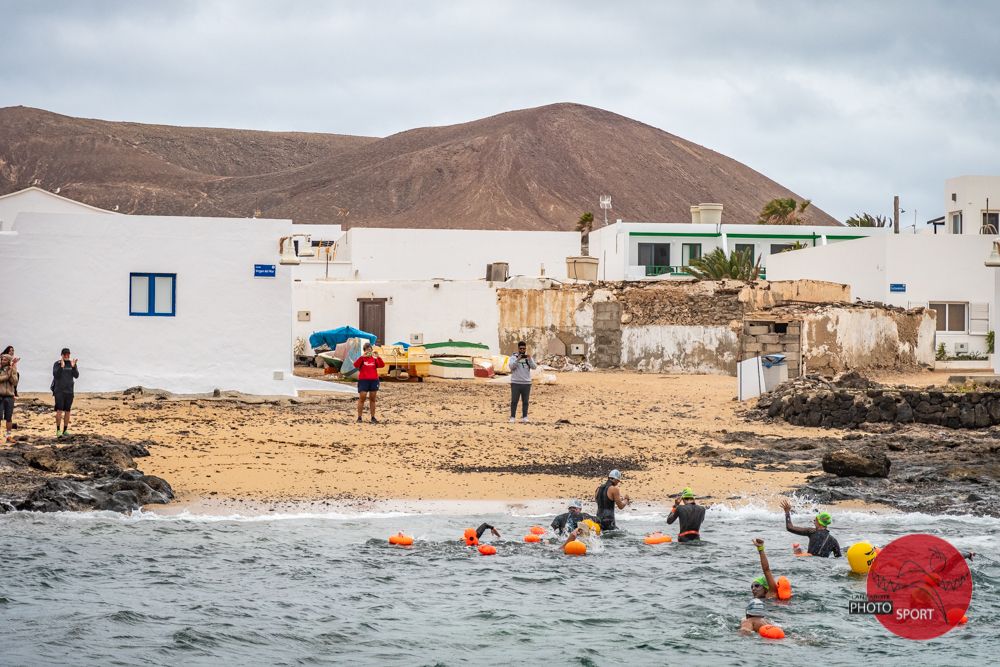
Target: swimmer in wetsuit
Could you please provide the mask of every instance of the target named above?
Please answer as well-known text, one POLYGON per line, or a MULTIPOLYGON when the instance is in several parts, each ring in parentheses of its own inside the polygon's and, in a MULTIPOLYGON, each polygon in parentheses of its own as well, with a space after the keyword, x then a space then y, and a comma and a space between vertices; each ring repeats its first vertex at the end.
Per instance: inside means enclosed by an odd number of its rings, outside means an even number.
POLYGON ((691 488, 687 487, 682 492, 674 501, 674 506, 666 519, 668 524, 673 524, 676 520, 680 519, 678 542, 687 542, 700 540, 700 528, 705 516, 706 508, 695 503, 695 496, 691 488))
POLYGON ((582 504, 580 500, 573 499, 569 504, 567 512, 559 515, 553 519, 551 526, 554 531, 561 535, 567 532, 571 532, 575 530, 579 522, 588 519, 597 521, 596 517, 582 511, 582 504))
POLYGON ((799 527, 792 524, 791 517, 791 503, 787 500, 782 500, 780 504, 785 514, 786 531, 796 534, 809 537, 807 552, 810 556, 829 557, 831 554, 839 558, 842 554, 838 541, 830 534, 828 527, 833 520, 828 512, 820 512, 814 519, 814 527, 799 527))
POLYGON ((491 525, 487 523, 483 523, 476 529, 469 528, 465 530, 463 538, 466 546, 479 546, 479 541, 486 530, 490 530, 495 537, 500 537, 500 533, 491 525))
POLYGON ((602 531, 613 530, 617 528, 615 520, 615 509, 623 509, 632 502, 629 497, 621 493, 620 485, 622 477, 621 472, 617 469, 610 472, 607 479, 597 490, 595 496, 597 507, 597 519, 600 524, 602 531))
POLYGON ((754 579, 751 585, 751 592, 753 599, 747 606, 746 615, 740 626, 740 632, 758 632, 761 627, 769 624, 764 615, 764 600, 768 598, 777 598, 777 584, 770 569, 764 549, 764 540, 760 538, 754 538, 753 543, 758 550, 763 576, 754 579))

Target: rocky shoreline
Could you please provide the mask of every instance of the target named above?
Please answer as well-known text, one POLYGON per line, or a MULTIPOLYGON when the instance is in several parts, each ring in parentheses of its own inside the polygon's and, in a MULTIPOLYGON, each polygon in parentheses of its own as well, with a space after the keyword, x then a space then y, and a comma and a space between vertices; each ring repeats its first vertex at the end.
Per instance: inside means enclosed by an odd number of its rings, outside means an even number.
POLYGON ((165 504, 174 498, 173 490, 166 481, 138 470, 134 459, 149 456, 148 447, 155 444, 149 441, 136 442, 109 437, 89 435, 75 435, 64 439, 46 438, 19 438, 12 446, 0 448, 0 513, 15 511, 103 511, 128 512, 149 504, 165 504))
POLYGON ((786 438, 770 437, 748 432, 724 433, 719 439, 720 447, 705 445, 688 451, 716 466, 803 472, 809 475, 800 490, 819 502, 850 500, 884 504, 909 512, 988 515, 1000 517, 1000 427, 981 417, 993 411, 993 392, 922 390, 877 385, 852 373, 834 379, 809 377, 787 383, 759 400, 756 407, 745 414, 747 421, 780 421, 827 428, 828 436, 786 438), (851 430, 841 436, 828 428, 834 424, 851 426, 851 430), (910 398, 929 398, 930 406, 917 404, 909 411, 910 398), (937 423, 920 423, 919 413, 937 423))

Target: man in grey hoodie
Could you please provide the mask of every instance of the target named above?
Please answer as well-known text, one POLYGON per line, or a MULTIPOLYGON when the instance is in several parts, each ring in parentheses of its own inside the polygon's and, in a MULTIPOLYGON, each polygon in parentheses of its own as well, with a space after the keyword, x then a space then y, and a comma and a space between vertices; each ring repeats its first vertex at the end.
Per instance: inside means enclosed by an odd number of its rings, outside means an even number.
POLYGON ((521 423, 528 423, 528 414, 529 398, 532 384, 531 371, 538 366, 531 356, 526 353, 526 341, 519 341, 517 353, 511 356, 509 365, 511 370, 511 391, 510 414, 509 422, 514 423, 519 398, 522 410, 521 423))

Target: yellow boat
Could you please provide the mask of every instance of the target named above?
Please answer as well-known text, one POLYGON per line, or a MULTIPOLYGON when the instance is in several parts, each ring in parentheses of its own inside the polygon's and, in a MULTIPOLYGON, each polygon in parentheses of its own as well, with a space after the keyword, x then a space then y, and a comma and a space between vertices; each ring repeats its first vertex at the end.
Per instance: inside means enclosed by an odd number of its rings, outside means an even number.
POLYGON ((431 357, 423 346, 412 346, 408 349, 401 346, 392 345, 376 346, 375 349, 386 364, 379 372, 380 377, 398 378, 400 373, 405 372, 409 377, 423 380, 429 373, 431 362, 431 357))

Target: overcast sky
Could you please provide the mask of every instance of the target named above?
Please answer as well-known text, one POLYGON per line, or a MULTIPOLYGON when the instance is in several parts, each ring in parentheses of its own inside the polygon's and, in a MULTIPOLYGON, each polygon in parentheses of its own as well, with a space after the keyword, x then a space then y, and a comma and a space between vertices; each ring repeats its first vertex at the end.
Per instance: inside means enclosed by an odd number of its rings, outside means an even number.
POLYGON ((841 219, 859 211, 890 214, 893 194, 901 195, 904 225, 943 214, 943 179, 961 174, 1000 174, 1000 2, 871 2, 585 2, 446 2, 148 1, 0 1, 0 106, 27 105, 76 116, 154 123, 328 132, 383 136, 414 127, 458 123, 510 110, 566 101, 592 105, 631 117, 721 152, 766 174, 841 219))

